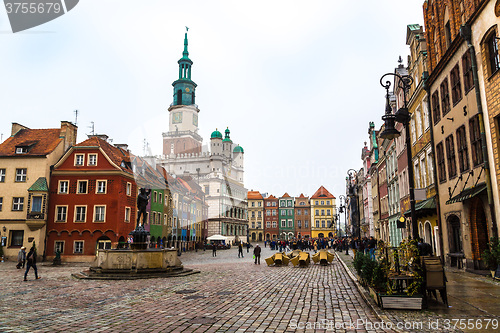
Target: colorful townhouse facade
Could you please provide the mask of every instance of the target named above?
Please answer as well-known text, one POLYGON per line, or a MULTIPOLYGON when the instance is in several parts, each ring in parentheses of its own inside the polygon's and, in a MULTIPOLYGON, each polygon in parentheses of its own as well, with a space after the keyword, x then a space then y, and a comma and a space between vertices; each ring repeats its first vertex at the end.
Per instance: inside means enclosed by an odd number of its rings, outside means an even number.
POLYGON ((268 241, 277 240, 279 237, 279 211, 278 213, 279 205, 279 199, 274 196, 275 195, 271 195, 264 198, 264 226, 265 240, 268 241))
POLYGON ((336 229, 334 221, 334 216, 338 213, 336 212, 335 197, 322 185, 310 198, 311 214, 311 238, 324 238, 336 236, 336 229))
POLYGON ((309 198, 305 196, 301 192, 300 196, 295 198, 295 234, 299 240, 300 239, 304 238, 306 239, 311 237, 311 208, 309 198))
POLYGON ((54 165, 50 182, 49 204, 47 227, 47 258, 53 258, 58 251, 64 260, 72 261, 92 260, 99 249, 108 249, 122 246, 126 243, 130 232, 136 227, 136 199, 138 191, 128 152, 114 146, 98 136, 94 136, 70 148, 54 165))
POLYGON ((249 191, 247 195, 248 207, 249 233, 251 241, 263 241, 265 236, 264 233, 264 199, 262 195, 259 191, 249 191))
POLYGON ((294 200, 287 192, 281 197, 279 199, 279 235, 280 239, 286 240, 291 239, 295 237, 294 216, 294 200))
POLYGON ((32 129, 16 123, 12 124, 11 136, 0 145, 0 236, 5 258, 10 259, 15 259, 19 250, 23 245, 29 249, 35 243, 39 255, 44 257, 47 253, 45 238, 48 226, 50 201, 49 194, 49 185, 51 181, 51 166, 55 164, 66 151, 70 147, 76 143, 77 127, 70 122, 62 121, 60 128, 50 129, 32 129))

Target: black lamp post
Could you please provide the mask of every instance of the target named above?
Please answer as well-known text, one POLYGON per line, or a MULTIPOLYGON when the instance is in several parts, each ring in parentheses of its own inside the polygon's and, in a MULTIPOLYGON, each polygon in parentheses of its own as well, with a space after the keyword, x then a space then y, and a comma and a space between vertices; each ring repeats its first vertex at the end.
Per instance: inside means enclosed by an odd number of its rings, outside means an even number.
POLYGON ((345 238, 344 242, 346 249, 346 255, 348 255, 348 251, 349 245, 347 242, 347 235, 348 237, 347 228, 347 213, 348 212, 344 211, 346 207, 345 208, 345 203, 346 197, 343 195, 339 195, 340 204, 339 209, 339 214, 345 213, 345 222, 344 226, 345 238), (344 204, 341 202, 344 201, 344 204))
POLYGON ((380 79, 380 83, 386 90, 386 102, 385 115, 381 117, 385 124, 385 129, 380 135, 382 138, 390 140, 400 136, 400 132, 395 127, 395 122, 402 123, 405 128, 405 140, 407 155, 409 186, 410 206, 412 229, 412 235, 413 239, 417 239, 418 235, 418 226, 415 214, 414 180, 412 160, 411 145, 409 122, 411 117, 408 111, 407 104, 407 94, 413 81, 413 79, 409 75, 401 76, 396 73, 385 73, 380 79), (402 89, 404 105, 393 115, 389 99, 389 89, 391 85, 390 81, 383 82, 384 78, 389 75, 394 76, 397 80, 397 87, 402 89))

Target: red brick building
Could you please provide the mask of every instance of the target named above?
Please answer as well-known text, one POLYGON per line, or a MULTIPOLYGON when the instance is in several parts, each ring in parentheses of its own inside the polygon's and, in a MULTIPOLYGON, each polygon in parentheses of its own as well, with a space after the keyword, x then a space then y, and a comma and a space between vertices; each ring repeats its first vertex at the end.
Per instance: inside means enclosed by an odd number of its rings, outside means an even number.
POLYGON ((294 211, 295 215, 295 234, 298 239, 303 238, 307 238, 311 237, 310 210, 311 209, 309 199, 302 194, 299 197, 295 198, 295 207, 294 211))
POLYGON ((279 221, 278 210, 278 205, 279 199, 272 195, 264 199, 264 228, 265 240, 274 240, 278 239, 279 230, 279 226, 278 219, 279 221))
POLYGON ((50 182, 49 205, 47 228, 47 257, 53 257, 58 249, 61 253, 61 259, 69 261, 77 261, 93 259, 98 248, 114 248, 121 242, 125 243, 130 232, 136 227, 136 205, 137 187, 135 182, 128 152, 112 145, 100 138, 94 136, 85 141, 70 148, 54 166, 50 182))

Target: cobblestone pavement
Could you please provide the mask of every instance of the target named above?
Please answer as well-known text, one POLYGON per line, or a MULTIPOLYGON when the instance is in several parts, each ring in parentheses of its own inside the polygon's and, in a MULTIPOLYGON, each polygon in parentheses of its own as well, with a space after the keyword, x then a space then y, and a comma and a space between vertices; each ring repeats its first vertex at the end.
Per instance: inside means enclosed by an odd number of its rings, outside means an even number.
POLYGON ((262 265, 255 265, 250 254, 245 252, 245 258, 237 258, 237 248, 218 252, 215 259, 210 251, 201 251, 182 254, 180 258, 185 267, 200 270, 200 274, 163 279, 106 281, 96 280, 79 280, 72 278, 70 274, 83 270, 89 264, 66 264, 57 268, 45 263, 38 264, 40 280, 35 280, 32 271, 28 276, 29 282, 23 282, 23 270, 16 270, 14 262, 0 263, 0 332, 245 332, 304 332, 365 332, 394 331, 384 328, 376 314, 366 303, 339 261, 327 266, 312 265, 308 268, 282 267, 266 267, 264 259, 273 253, 267 248, 263 248, 262 265))
MULTIPOLYGON (((410 326, 414 325, 415 329, 409 328, 408 332, 427 332, 438 331, 461 332, 489 332, 500 331, 500 285, 489 278, 457 270, 446 270, 448 300, 450 307, 446 306, 438 295, 438 300, 430 299, 428 309, 420 311, 388 310, 383 310, 379 308, 366 292, 363 292, 364 297, 377 313, 380 319, 396 324, 403 323, 410 326), (423 327, 416 326, 421 322, 423 327), (459 327, 465 327, 462 331, 459 327)), ((352 272, 355 272, 352 262, 352 251, 349 256, 339 252, 335 252, 352 272)))

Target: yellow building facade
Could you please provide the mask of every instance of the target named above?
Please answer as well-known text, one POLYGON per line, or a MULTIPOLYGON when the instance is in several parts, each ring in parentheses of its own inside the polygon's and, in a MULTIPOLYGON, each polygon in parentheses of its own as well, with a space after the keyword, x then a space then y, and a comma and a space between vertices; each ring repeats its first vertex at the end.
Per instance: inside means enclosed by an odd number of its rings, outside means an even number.
POLYGON ((334 237, 336 234, 335 218, 336 212, 335 197, 322 186, 321 186, 311 198, 310 200, 311 210, 311 238, 325 238, 334 237))

